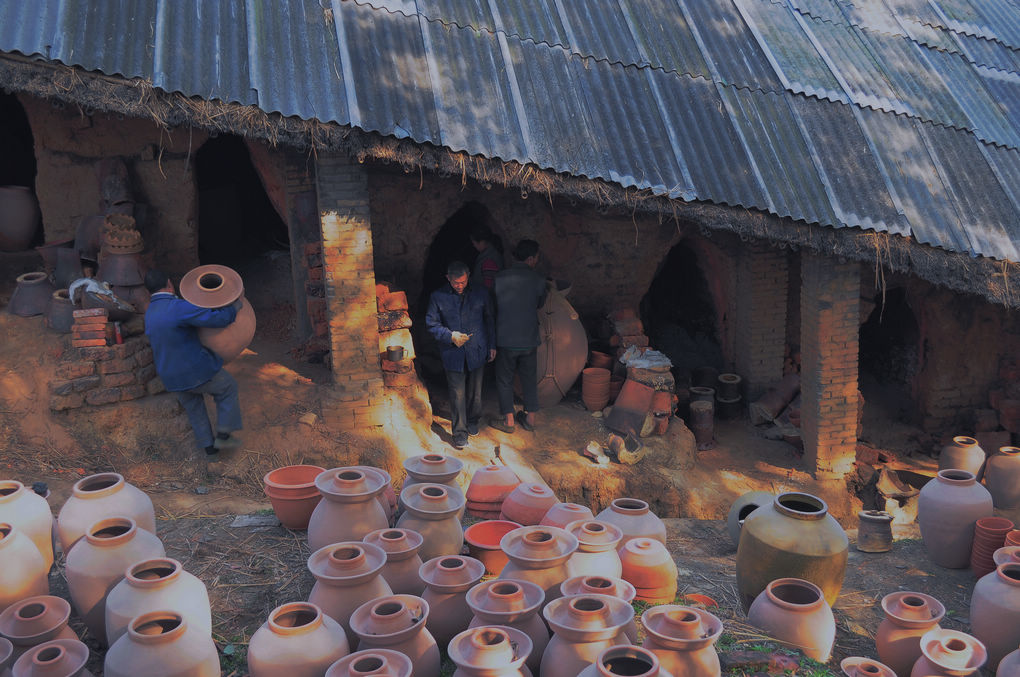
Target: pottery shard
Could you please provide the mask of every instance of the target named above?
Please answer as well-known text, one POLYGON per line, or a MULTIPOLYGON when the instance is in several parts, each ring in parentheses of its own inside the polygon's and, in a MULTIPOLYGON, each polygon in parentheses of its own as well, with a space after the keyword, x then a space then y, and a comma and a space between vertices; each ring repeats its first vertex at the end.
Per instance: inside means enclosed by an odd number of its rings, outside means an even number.
POLYGON ((400 310, 391 310, 378 313, 378 330, 381 332, 409 328, 412 326, 412 321, 406 309, 400 310))

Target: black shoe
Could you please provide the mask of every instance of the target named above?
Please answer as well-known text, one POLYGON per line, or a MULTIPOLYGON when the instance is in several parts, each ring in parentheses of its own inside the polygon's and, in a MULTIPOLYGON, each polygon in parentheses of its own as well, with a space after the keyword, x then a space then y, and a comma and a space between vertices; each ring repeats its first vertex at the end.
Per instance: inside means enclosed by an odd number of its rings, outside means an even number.
POLYGON ((504 418, 492 418, 489 423, 490 426, 502 432, 509 434, 514 434, 515 429, 513 425, 507 425, 504 418))
POLYGON ((528 421, 528 417, 526 413, 522 411, 515 414, 515 419, 518 424, 526 431, 533 432, 535 429, 534 425, 528 421))
POLYGON ((467 428, 467 434, 470 436, 476 436, 479 432, 479 423, 468 423, 467 428))
POLYGON ((458 433, 453 436, 452 446, 456 449, 461 449, 468 444, 468 435, 465 433, 458 433))

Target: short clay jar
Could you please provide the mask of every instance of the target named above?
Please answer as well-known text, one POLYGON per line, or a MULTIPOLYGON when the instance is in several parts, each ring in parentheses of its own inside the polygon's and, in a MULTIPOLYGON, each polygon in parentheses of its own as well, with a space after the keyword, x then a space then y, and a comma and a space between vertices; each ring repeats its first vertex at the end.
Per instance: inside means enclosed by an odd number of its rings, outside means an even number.
POLYGON ((8 523, 0 523, 0 560, 3 564, 0 568, 0 612, 28 597, 49 594, 48 567, 41 553, 27 534, 8 523))
POLYGON ((558 502, 552 505, 538 524, 545 526, 554 526, 562 528, 566 528, 568 524, 581 520, 594 520, 594 516, 592 512, 588 507, 574 503, 568 503, 558 502))
POLYGON ((596 516, 597 520, 614 524, 623 532, 624 537, 618 547, 622 548, 630 539, 640 537, 652 538, 666 544, 666 527, 660 518, 651 512, 647 502, 634 498, 619 498, 612 501, 610 505, 596 516))
POLYGON ((563 528, 578 539, 578 548, 566 563, 570 576, 599 575, 620 578, 623 571, 623 565, 617 549, 623 538, 623 533, 618 527, 610 523, 589 518, 575 521, 568 524, 563 528))
POLYGON ((872 553, 886 552, 892 549, 893 539, 891 524, 893 519, 892 515, 884 511, 874 510, 863 510, 858 513, 859 525, 856 546, 857 551, 872 553))
POLYGON ((85 668, 90 656, 89 648, 77 639, 55 639, 31 648, 15 661, 12 670, 13 677, 93 677, 92 673, 85 668))
POLYGON ((351 648, 357 648, 357 637, 351 633, 350 614, 362 604, 377 598, 392 595, 392 589, 380 574, 386 561, 386 553, 378 546, 363 542, 349 541, 326 546, 313 553, 308 559, 308 568, 316 580, 308 599, 334 620, 342 625, 347 635, 351 648))
POLYGON ((824 663, 828 661, 835 639, 835 621, 832 611, 819 587, 806 580, 791 578, 783 578, 770 582, 754 601, 748 613, 748 622, 780 642, 802 651, 809 657, 824 663))
POLYGON ((471 628, 486 625, 497 625, 515 628, 526 634, 532 642, 532 650, 526 662, 527 667, 535 674, 539 672, 542 656, 550 638, 550 633, 539 614, 544 600, 544 591, 537 585, 528 581, 518 580, 491 580, 474 585, 467 593, 466 601, 474 615, 469 625, 471 628))
POLYGON ((126 632, 131 620, 141 614, 159 610, 175 611, 181 614, 191 626, 201 631, 211 633, 212 623, 209 598, 205 584, 195 576, 185 571, 179 561, 171 558, 155 558, 145 560, 127 567, 123 578, 115 585, 107 596, 105 607, 105 622, 108 641, 110 645, 126 632))
POLYGON ((901 677, 908 675, 913 665, 921 655, 919 639, 929 631, 938 628, 938 624, 945 614, 945 608, 936 598, 920 593, 904 591, 891 593, 882 598, 881 606, 886 618, 879 625, 876 635, 876 648, 879 659, 901 677))
POLYGON ((458 516, 464 505, 463 493, 459 489, 446 485, 430 483, 420 483, 409 486, 401 491, 400 502, 405 511, 398 520, 396 526, 417 531, 423 536, 423 544, 419 552, 420 557, 425 561, 443 555, 458 555, 461 551, 464 541, 464 533, 458 516))
POLYGON ((840 664, 841 670, 846 677, 896 677, 896 673, 889 667, 882 663, 866 657, 849 657, 842 660, 840 664))
POLYGON ((100 473, 83 478, 73 485, 71 495, 61 508, 57 520, 57 535, 65 556, 70 552, 72 545, 85 535, 87 528, 97 520, 113 516, 131 518, 139 528, 156 533, 154 508, 151 499, 141 490, 126 482, 122 475, 115 473, 100 473))
POLYGON ((16 480, 0 480, 0 523, 9 523, 30 538, 39 550, 44 560, 47 570, 52 566, 54 557, 53 549, 54 521, 48 501, 16 480))
POLYGON ((41 595, 26 598, 10 606, 0 614, 0 635, 13 643, 13 658, 16 659, 33 647, 55 639, 79 639, 68 625, 71 607, 67 601, 59 597, 48 595, 41 595))
POLYGON ((544 589, 546 604, 560 595, 559 584, 569 576, 566 562, 578 547, 577 539, 567 531, 555 527, 535 526, 525 526, 506 534, 501 541, 501 547, 510 560, 499 575, 499 579, 527 580, 537 584, 544 589))
POLYGON ((977 439, 967 436, 955 436, 950 443, 942 447, 939 457, 939 470, 957 469, 967 471, 974 475, 979 482, 983 478, 986 459, 986 453, 979 445, 977 439))
POLYGON ((308 542, 310 550, 315 551, 331 544, 347 541, 359 541, 371 531, 388 527, 389 521, 383 508, 377 499, 378 495, 383 492, 385 481, 382 475, 368 468, 342 467, 328 470, 317 475, 315 483, 324 500, 320 501, 313 511, 308 524, 308 542))
POLYGON ((594 662, 579 673, 577 677, 673 677, 673 674, 664 667, 656 654, 646 648, 629 645, 622 645, 604 649, 597 657, 594 662))
POLYGON ((381 573, 394 594, 405 594, 420 595, 424 592, 425 584, 418 573, 423 562, 418 554, 423 542, 422 535, 410 529, 392 528, 375 530, 366 535, 363 542, 378 546, 386 553, 386 563, 383 567, 381 573))
POLYGON ((402 464, 407 474, 400 491, 414 484, 424 483, 443 484, 458 487, 456 480, 463 468, 463 462, 456 457, 435 453, 428 453, 407 458, 402 464))
POLYGON ((384 596, 359 606, 350 617, 352 630, 360 640, 360 649, 391 649, 401 652, 410 658, 413 666, 412 677, 438 677, 440 673, 440 652, 435 640, 427 629, 429 606, 422 598, 408 595, 384 596))
POLYGON ((429 605, 430 611, 427 628, 440 646, 445 646, 459 633, 467 628, 473 617, 473 613, 466 601, 466 596, 469 589, 479 582, 484 574, 484 565, 474 558, 462 556, 440 556, 423 563, 419 571, 419 576, 425 583, 426 589, 422 597, 429 605))
POLYGON ((324 677, 411 677, 413 670, 411 659, 397 651, 376 648, 360 651, 348 655, 333 663, 325 673, 324 677))
POLYGON ((453 677, 531 677, 531 671, 524 665, 533 650, 532 641, 527 634, 517 629, 505 626, 487 625, 468 629, 453 637, 449 643, 448 650, 449 657, 458 666, 453 677))
POLYGON ((556 496, 549 487, 538 483, 524 483, 517 486, 507 497, 503 502, 501 510, 501 519, 513 521, 525 526, 538 525, 552 506, 557 503, 556 496))
POLYGON ((333 663, 349 654, 349 645, 343 628, 314 604, 303 602, 283 604, 274 609, 265 623, 252 636, 249 642, 247 657, 250 677, 320 677, 333 663))
POLYGON ((718 618, 706 611, 692 607, 675 605, 661 605, 646 610, 642 616, 642 625, 645 630, 645 638, 642 646, 654 652, 663 668, 674 675, 687 675, 691 677, 718 677, 721 673, 720 661, 714 646, 723 632, 723 624, 718 618))
POLYGON ((542 613, 554 633, 542 657, 541 670, 542 677, 559 677, 576 676, 596 659, 601 651, 612 646, 630 644, 624 629, 634 618, 633 607, 617 598, 604 595, 578 595, 551 600, 542 613))
POLYGON ((920 638, 921 657, 916 661, 910 673, 910 677, 963 677, 977 673, 987 660, 987 652, 982 643, 970 635, 962 632, 937 628, 930 631, 920 638))

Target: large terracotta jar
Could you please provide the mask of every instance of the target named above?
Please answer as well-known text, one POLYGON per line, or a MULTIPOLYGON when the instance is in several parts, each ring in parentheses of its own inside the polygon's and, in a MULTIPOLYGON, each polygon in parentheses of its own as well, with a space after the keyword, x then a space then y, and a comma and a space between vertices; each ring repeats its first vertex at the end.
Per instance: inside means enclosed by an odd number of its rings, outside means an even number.
POLYGON ((315 478, 326 469, 312 465, 288 465, 269 471, 263 478, 264 490, 272 505, 274 512, 284 527, 295 530, 306 530, 312 513, 321 500, 322 496, 315 484, 315 478))
POLYGON ((673 602, 678 588, 678 568, 671 554, 661 542, 650 538, 636 538, 629 540, 619 552, 622 564, 622 578, 635 586, 638 600, 659 604, 673 602))
POLYGON ((920 638, 930 630, 938 628, 938 624, 945 614, 945 608, 936 598, 920 593, 904 591, 887 594, 882 600, 881 604, 885 617, 879 626, 875 637, 877 654, 880 660, 887 665, 900 677, 907 677, 916 661, 921 655, 920 638))
POLYGON ((508 465, 490 465, 479 468, 472 477, 465 494, 468 513, 474 516, 482 516, 488 519, 498 519, 498 516, 478 515, 477 512, 499 512, 505 498, 522 482, 508 465))
POLYGON ((449 658, 458 666, 453 677, 531 677, 531 671, 524 665, 533 650, 532 643, 528 635, 517 629, 505 626, 487 625, 465 630, 451 639, 448 648, 449 658))
POLYGON ((987 657, 986 649, 980 641, 966 633, 938 628, 930 631, 920 638, 921 657, 916 661, 910 673, 910 677, 965 677, 972 674, 978 674, 979 669, 985 664, 987 657))
POLYGON ((939 470, 957 469, 967 471, 974 475, 979 482, 983 476, 986 459, 986 453, 979 445, 976 439, 968 436, 955 436, 950 443, 942 447, 938 461, 939 470))
POLYGON ((988 669, 994 669, 1002 658, 1020 645, 1020 564, 1006 563, 998 566, 996 570, 982 577, 975 586, 971 598, 970 612, 971 634, 985 645, 988 653, 988 669))
POLYGON ((1020 647, 1004 657, 1000 662, 996 673, 996 677, 1020 677, 1020 647))
POLYGON ((461 556, 441 556, 427 561, 420 567, 419 574, 426 586, 426 591, 422 597, 429 604, 430 612, 427 628, 440 646, 446 646, 454 636, 466 629, 471 621, 473 614, 466 601, 466 595, 469 589, 479 582, 484 574, 484 565, 474 558, 461 556))
POLYGON ((283 604, 274 609, 266 622, 252 636, 249 642, 247 658, 250 677, 321 677, 332 664, 349 653, 349 647, 345 631, 338 623, 324 613, 314 604, 303 602, 283 604))
POLYGON ((7 523, 0 523, 0 612, 28 597, 49 594, 48 568, 42 555, 29 536, 7 523))
POLYGON ((188 677, 219 677, 221 673, 217 649, 210 635, 205 631, 191 627, 179 613, 168 611, 158 611, 140 615, 131 621, 127 631, 109 648, 104 661, 104 677, 111 677, 176 677, 184 675, 188 677))
POLYGON ((549 487, 539 483, 522 483, 511 492, 503 502, 500 519, 511 520, 524 526, 538 525, 551 507, 557 503, 556 496, 549 487))
POLYGON ((846 677, 896 677, 896 673, 889 667, 877 661, 864 657, 849 657, 842 660, 840 664, 841 670, 846 677))
POLYGON ((67 601, 59 597, 47 595, 41 595, 26 598, 10 606, 0 614, 0 635, 13 643, 13 656, 15 660, 34 646, 56 639, 79 639, 68 625, 71 608, 67 601))
POLYGON ((360 541, 369 532, 389 526, 389 519, 376 497, 384 490, 385 481, 382 475, 366 468, 342 467, 328 470, 315 477, 315 483, 324 498, 315 508, 308 523, 308 542, 310 550, 315 551, 331 544, 347 541, 360 541))
POLYGON ((787 492, 775 497, 771 505, 753 512, 745 519, 737 550, 736 573, 739 596, 745 611, 770 582, 779 578, 801 578, 812 582, 821 589, 829 606, 836 601, 843 582, 848 554, 849 542, 844 530, 828 512, 826 503, 821 499, 805 493, 787 492))
POLYGON ((423 562, 418 553, 423 543, 423 537, 417 532, 409 529, 395 528, 375 530, 366 535, 363 541, 381 548, 386 554, 386 563, 383 567, 381 573, 394 594, 405 594, 420 595, 424 592, 425 584, 418 573, 423 562))
POLYGON ((648 503, 637 498, 619 498, 612 501, 609 507, 600 512, 595 518, 601 521, 610 523, 620 528, 624 536, 618 548, 622 548, 629 539, 640 537, 653 538, 665 544, 666 540, 666 527, 660 518, 650 511, 648 503))
POLYGON ((566 525, 565 530, 574 535, 578 542, 578 549, 571 556, 567 563, 567 568, 570 576, 598 575, 618 578, 622 576, 623 566, 617 548, 623 537, 623 533, 616 525, 591 518, 579 520, 566 525))
POLYGON ((758 595, 748 612, 748 622, 764 631, 768 635, 780 642, 802 651, 807 656, 824 663, 828 661, 835 640, 835 620, 831 609, 819 587, 807 580, 792 578, 782 578, 769 583, 763 592, 758 595))
POLYGON ((545 604, 560 596, 559 585, 570 575, 565 563, 578 547, 577 539, 570 533, 556 527, 526 526, 507 533, 501 541, 501 547, 510 560, 499 575, 499 579, 527 580, 537 584, 545 591, 545 604))
MULTIPOLYGON (((618 598, 629 604, 636 598, 636 590, 632 584, 620 578, 597 576, 575 576, 564 581, 560 586, 560 590, 563 597, 587 594, 596 594, 607 595, 618 598)), ((624 631, 631 643, 636 643, 638 639, 638 630, 634 619, 625 627, 624 631)))
POLYGON ((456 555, 460 553, 464 542, 463 530, 458 516, 464 504, 463 494, 459 489, 446 485, 427 483, 410 485, 400 493, 400 501, 406 511, 398 518, 397 526, 418 531, 425 540, 418 554, 425 561, 443 555, 456 555))
POLYGON ((538 674, 542 657, 550 638, 549 630, 538 613, 544 601, 544 591, 537 585, 528 581, 518 580, 491 580, 476 585, 467 592, 466 601, 474 616, 469 625, 471 628, 487 625, 496 625, 514 628, 526 634, 531 641, 532 650, 526 662, 527 666, 534 674, 538 674))
POLYGON ((138 527, 131 518, 114 517, 97 521, 87 529, 86 534, 67 554, 65 572, 72 604, 88 628, 91 635, 104 645, 108 645, 106 632, 105 607, 108 594, 123 577, 127 568, 137 562, 166 556, 163 544, 154 534, 138 527))
POLYGON ((180 295, 186 300, 201 308, 219 308, 233 304, 239 300, 242 304, 235 319, 230 325, 220 328, 203 327, 198 329, 199 341, 227 362, 237 358, 250 343, 254 336, 256 325, 256 318, 251 305, 244 296, 244 288, 240 275, 229 267, 213 264, 197 266, 184 275, 179 286, 180 295))
POLYGON ((393 595, 380 598, 357 607, 350 619, 352 630, 360 640, 360 649, 392 649, 410 657, 413 667, 412 677, 438 677, 440 673, 440 653, 436 642, 426 627, 429 614, 429 605, 421 598, 409 595, 393 595))
POLYGON ((15 661, 12 671, 13 677, 94 677, 85 667, 90 655, 88 647, 83 643, 75 639, 56 639, 33 647, 15 661))
POLYGON ((582 670, 595 661, 601 651, 612 646, 630 644, 624 629, 634 618, 633 608, 622 600, 604 595, 579 595, 552 600, 544 609, 543 615, 554 633, 543 655, 540 670, 542 677, 576 677, 582 670))
POLYGON ((205 584, 198 578, 184 570, 180 562, 171 558, 155 558, 136 563, 127 567, 123 577, 107 595, 105 611, 105 624, 108 641, 111 645, 125 632, 131 620, 140 614, 160 610, 175 611, 181 614, 192 627, 208 633, 212 632, 212 624, 209 598, 205 584))
POLYGON ((578 677, 676 677, 664 667, 656 654, 646 648, 629 645, 622 645, 608 648, 602 651, 593 663, 580 672, 578 677))
POLYGON ((979 518, 993 516, 993 503, 991 495, 983 486, 977 483, 974 474, 963 470, 951 469, 940 471, 935 479, 926 483, 919 493, 917 518, 923 543, 932 561, 941 566, 949 568, 964 568, 968 566, 975 532, 974 524, 979 518))
POLYGON ((985 471, 985 483, 992 496, 994 507, 1008 510, 1020 507, 1020 447, 1004 446, 988 458, 985 471))
POLYGON ((706 611, 692 607, 672 605, 663 605, 647 609, 642 615, 642 624, 645 630, 644 648, 651 650, 658 658, 662 667, 674 675, 683 675, 691 677, 719 677, 721 671, 719 659, 714 645, 721 635, 724 626, 718 618, 706 611))
POLYGON ((569 503, 557 502, 551 506, 538 524, 545 526, 555 526, 561 528, 566 528, 568 524, 581 520, 594 520, 594 516, 591 510, 586 506, 574 503, 569 503))
POLYGON ((308 559, 308 568, 316 580, 308 598, 309 602, 316 605, 327 615, 342 625, 352 648, 357 648, 357 638, 351 633, 350 618, 352 612, 362 604, 374 599, 393 594, 386 580, 380 575, 386 560, 386 553, 376 545, 360 542, 342 542, 326 546, 313 553, 308 559))
POLYGON ((83 478, 74 484, 71 495, 61 508, 57 520, 57 535, 65 557, 70 551, 72 545, 85 535, 87 528, 98 520, 109 517, 124 517, 132 519, 138 527, 154 534, 156 530, 154 509, 151 499, 141 490, 126 482, 119 473, 102 473, 83 478))
POLYGON ((324 677, 411 677, 413 670, 413 666, 410 659, 402 653, 387 649, 370 649, 353 653, 338 660, 326 671, 324 677))
POLYGON ((744 521, 749 515, 761 506, 770 506, 776 495, 763 491, 752 491, 742 495, 732 504, 727 516, 727 531, 734 545, 738 544, 744 521))
POLYGON ((47 500, 26 487, 20 482, 13 480, 0 480, 0 523, 9 523, 27 536, 37 547, 42 555, 48 569, 53 565, 54 519, 47 500))

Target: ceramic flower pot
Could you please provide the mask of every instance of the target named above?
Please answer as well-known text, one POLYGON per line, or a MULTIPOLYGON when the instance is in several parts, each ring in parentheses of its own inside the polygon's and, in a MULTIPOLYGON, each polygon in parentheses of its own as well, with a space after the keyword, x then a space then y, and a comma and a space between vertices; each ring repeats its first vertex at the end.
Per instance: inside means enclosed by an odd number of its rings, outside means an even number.
POLYGON ((921 657, 916 661, 910 673, 910 677, 963 677, 976 673, 987 660, 987 652, 980 641, 963 632, 941 629, 933 629, 920 638, 921 657))
POLYGON ((939 459, 939 470, 957 469, 969 472, 979 481, 983 478, 986 455, 984 451, 979 445, 976 439, 966 436, 955 436, 950 443, 942 447, 939 459))
POLYGON ((598 575, 618 578, 622 576, 623 566, 617 547, 623 538, 623 532, 615 525, 590 518, 576 521, 566 525, 565 530, 574 535, 578 542, 578 549, 571 556, 567 563, 568 572, 571 576, 598 575))
POLYGON ((721 673, 720 662, 714 645, 721 635, 724 626, 718 618, 706 611, 692 607, 673 605, 664 605, 647 609, 642 616, 642 622, 646 635, 642 646, 655 654, 663 668, 675 675, 687 675, 691 677, 718 677, 721 673))
POLYGON ((71 608, 67 601, 59 597, 47 595, 41 595, 26 598, 10 606, 0 614, 0 635, 12 642, 14 660, 33 647, 57 639, 79 639, 68 625, 71 608))
POLYGON ((47 500, 24 486, 21 482, 10 480, 0 480, 0 523, 9 523, 29 538, 39 550, 48 570, 53 563, 54 520, 47 500))
POLYGON ((835 619, 821 589, 810 581, 792 578, 783 578, 770 582, 762 593, 757 596, 748 612, 748 622, 764 631, 768 635, 780 642, 802 651, 809 657, 824 663, 828 661, 835 640, 835 619))
POLYGON ((604 595, 580 595, 556 599, 547 604, 542 614, 554 633, 543 655, 540 671, 543 677, 560 677, 575 676, 597 659, 599 653, 608 647, 629 644, 624 628, 635 618, 633 608, 622 600, 604 595))
POLYGON ((577 539, 571 534, 555 527, 526 526, 507 533, 501 541, 501 548, 507 554, 509 561, 500 574, 499 579, 526 580, 537 584, 545 591, 545 604, 560 596, 559 584, 570 576, 565 563, 578 547, 577 539))
POLYGON ((152 502, 144 492, 125 481, 122 475, 115 473, 100 473, 83 478, 74 484, 71 495, 60 509, 57 520, 57 535, 63 552, 67 555, 73 546, 85 533, 89 526, 98 520, 108 517, 125 517, 132 520, 140 528, 155 534, 155 515, 152 502))
POLYGON ((637 599, 653 602, 664 603, 670 602, 676 597, 678 570, 671 554, 661 542, 648 538, 636 538, 629 540, 619 552, 622 564, 622 578, 634 585, 637 590, 637 599), (656 591, 651 594, 642 592, 643 590, 656 591))
POLYGON ((202 630, 190 627, 185 619, 177 612, 158 611, 140 615, 131 621, 127 631, 109 648, 104 661, 104 677, 137 677, 144 674, 148 677, 176 677, 180 675, 191 677, 219 677, 221 673, 217 649, 210 635, 202 630))
MULTIPOLYGON (((560 591, 563 597, 567 597, 575 595, 590 595, 595 594, 612 596, 630 604, 636 597, 637 592, 634 586, 620 578, 600 576, 574 576, 564 581, 560 586, 560 591)), ((638 641, 638 631, 636 623, 633 619, 623 630, 632 644, 638 641)))
POLYGON ((1014 509, 1020 506, 1020 447, 1004 446, 999 451, 988 458, 985 470, 985 483, 992 496, 994 506, 1005 510, 1014 509))
POLYGON ((105 608, 105 624, 108 641, 111 645, 126 631, 131 620, 141 614, 159 610, 179 612, 193 628, 208 633, 212 632, 212 623, 209 598, 205 584, 198 578, 184 570, 180 562, 171 558, 156 558, 142 561, 128 566, 125 571, 124 578, 117 582, 107 596, 105 608))
POLYGON ((351 627, 360 640, 360 649, 393 649, 409 657, 413 666, 412 677, 438 677, 440 673, 440 653, 436 642, 427 629, 429 610, 428 604, 421 598, 408 595, 383 596, 362 605, 355 610, 350 619, 351 627))
POLYGON ((970 610, 971 634, 985 645, 988 655, 988 669, 994 669, 1002 658, 1020 645, 1020 564, 1006 563, 998 566, 996 570, 982 577, 975 586, 972 594, 970 610))
POLYGON ((551 506, 538 524, 545 526, 554 526, 565 529, 567 525, 578 520, 594 520, 594 516, 592 512, 588 507, 573 503, 569 503, 557 502, 551 506))
POLYGON ((252 636, 249 642, 247 658, 250 677, 320 677, 335 662, 349 654, 349 647, 344 629, 312 603, 298 602, 285 604, 274 609, 266 622, 252 636))
POLYGON ((51 296, 56 289, 45 272, 38 271, 22 274, 16 278, 16 287, 7 306, 8 312, 23 317, 29 317, 45 313, 51 296))
POLYGON ((356 652, 342 658, 335 662, 326 672, 324 677, 411 677, 414 668, 409 657, 399 652, 387 649, 370 649, 356 652))
POLYGON ((425 582, 426 590, 422 597, 428 604, 431 611, 429 616, 427 628, 440 646, 445 646, 459 633, 466 629, 471 621, 473 614, 465 599, 469 589, 479 582, 484 574, 484 565, 474 558, 459 556, 441 556, 427 561, 420 567, 419 576, 425 582))
POLYGON ((623 538, 617 548, 622 548, 629 539, 640 537, 654 538, 665 544, 666 540, 666 527, 660 518, 650 511, 648 502, 633 498, 619 498, 612 501, 609 507, 602 511, 596 516, 597 520, 615 525, 623 532, 623 538))
POLYGON ((879 659, 901 677, 909 675, 913 665, 921 655, 920 638, 929 631, 939 627, 938 623, 945 614, 945 607, 936 599, 928 595, 912 592, 894 592, 883 597, 881 604, 885 617, 879 626, 876 635, 876 647, 879 659))
POLYGON ((210 264, 196 267, 184 275, 179 286, 180 295, 186 300, 197 306, 204 308, 219 308, 230 305, 239 300, 242 304, 233 323, 223 328, 199 328, 198 333, 200 342, 218 355, 226 362, 232 361, 249 345, 254 336, 256 325, 255 314, 249 302, 243 296, 244 287, 240 277, 234 270, 225 266, 210 264))
POLYGON ((29 537, 8 523, 0 523, 0 612, 28 597, 49 594, 48 567, 41 553, 29 537))
POLYGON ((85 644, 75 639, 56 639, 33 647, 15 661, 12 671, 13 677, 94 677, 85 667, 89 657, 89 649, 85 644))
POLYGON ((507 533, 523 526, 518 523, 506 520, 487 520, 470 525, 464 531, 464 539, 468 547, 469 554, 483 563, 487 574, 498 576, 509 561, 506 555, 500 547, 501 540, 507 533))
POLYGON ((272 505, 274 512, 282 525, 290 529, 299 530, 307 529, 313 511, 320 501, 322 496, 315 484, 315 478, 326 469, 311 465, 291 465, 275 469, 266 474, 263 479, 264 490, 272 505))
POLYGON ((0 251, 14 252, 27 250, 31 244, 39 224, 41 214, 37 198, 31 188, 24 186, 8 185, 0 187, 0 211, 3 215, 0 225, 0 251))
POLYGON ((896 673, 889 667, 877 661, 864 657, 849 657, 842 660, 840 664, 841 670, 846 677, 896 677, 896 673))
POLYGON ((974 524, 979 518, 992 516, 993 506, 991 494, 977 482, 973 474, 961 469, 940 470, 935 479, 922 486, 918 499, 918 522, 923 542, 930 557, 937 565, 949 568, 963 568, 968 565, 974 538, 974 524))
POLYGON ((893 539, 891 526, 893 518, 888 512, 876 510, 863 510, 858 513, 859 525, 856 547, 858 551, 872 553, 891 551, 893 539))
POLYGON ((622 645, 604 649, 598 656, 594 662, 579 673, 578 677, 671 677, 672 673, 663 667, 657 655, 646 648, 629 645, 622 645))
POLYGON ((455 677, 531 677, 531 671, 524 665, 533 650, 532 642, 528 635, 515 628, 503 626, 488 625, 468 629, 458 634, 449 643, 448 654, 458 668, 454 673, 455 677))
POLYGON ((732 504, 727 516, 727 531, 734 545, 738 545, 741 530, 746 517, 759 507, 771 505, 775 497, 772 493, 761 491, 752 491, 742 495, 732 504))
POLYGON ((386 563, 383 567, 381 573, 394 594, 405 594, 420 595, 424 592, 425 584, 418 573, 423 562, 418 554, 423 542, 423 537, 418 532, 408 529, 391 528, 372 531, 364 537, 364 542, 379 546, 386 554, 386 563))
POLYGON ((393 594, 392 590, 380 574, 386 561, 386 554, 380 547, 367 543, 350 541, 332 544, 319 549, 309 557, 308 568, 316 580, 308 598, 309 602, 319 607, 323 612, 342 625, 352 648, 357 648, 357 637, 352 634, 350 624, 351 613, 361 605, 371 600, 393 594))
POLYGON ((468 627, 474 628, 485 625, 496 625, 514 628, 526 634, 531 641, 532 650, 526 662, 527 667, 535 674, 539 672, 542 656, 550 638, 550 633, 542 619, 538 614, 545 598, 544 591, 537 585, 528 581, 512 580, 492 580, 474 585, 466 594, 466 602, 474 615, 468 627))
POLYGON ((365 468, 346 467, 328 470, 317 475, 314 481, 323 498, 314 509, 308 524, 308 543, 311 550, 315 551, 331 544, 349 541, 359 541, 371 531, 388 527, 390 522, 376 497, 384 490, 385 481, 381 474, 365 468))
POLYGON ((525 526, 538 525, 547 512, 558 501, 550 488, 542 484, 534 483, 525 483, 517 486, 507 497, 503 502, 501 519, 513 521, 525 526))
POLYGON ((398 518, 397 526, 417 531, 422 534, 424 541, 419 554, 424 561, 443 555, 458 555, 463 547, 464 533, 458 516, 464 505, 464 498, 459 489, 441 484, 422 483, 412 485, 403 490, 400 495, 400 501, 406 511, 398 518))

